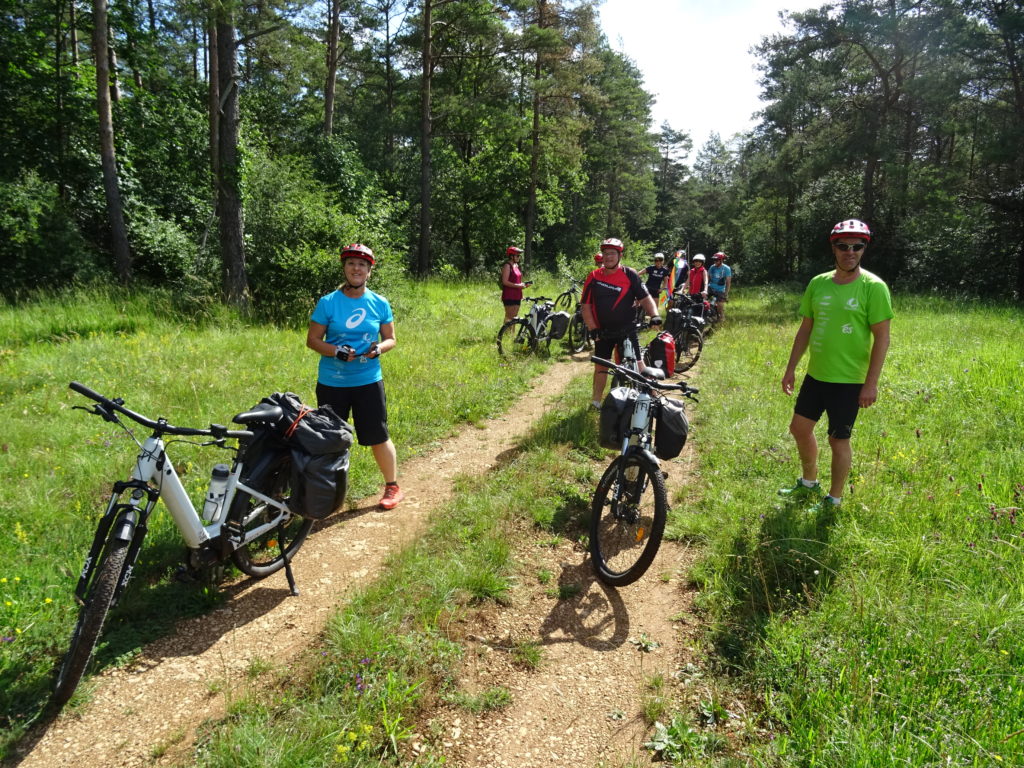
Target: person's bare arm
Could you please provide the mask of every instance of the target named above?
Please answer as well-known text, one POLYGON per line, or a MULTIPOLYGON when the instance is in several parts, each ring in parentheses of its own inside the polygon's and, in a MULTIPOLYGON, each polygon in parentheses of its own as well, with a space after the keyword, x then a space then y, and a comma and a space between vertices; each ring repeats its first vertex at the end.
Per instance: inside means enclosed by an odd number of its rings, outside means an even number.
POLYGON ((878 391, 878 383, 890 343, 890 320, 885 320, 869 327, 873 336, 873 340, 867 376, 859 395, 859 406, 866 408, 872 405, 877 401, 878 391))
POLYGON ((804 317, 794 339, 789 359, 781 382, 782 390, 786 395, 792 395, 794 388, 796 367, 807 348, 813 326, 813 318, 804 317))

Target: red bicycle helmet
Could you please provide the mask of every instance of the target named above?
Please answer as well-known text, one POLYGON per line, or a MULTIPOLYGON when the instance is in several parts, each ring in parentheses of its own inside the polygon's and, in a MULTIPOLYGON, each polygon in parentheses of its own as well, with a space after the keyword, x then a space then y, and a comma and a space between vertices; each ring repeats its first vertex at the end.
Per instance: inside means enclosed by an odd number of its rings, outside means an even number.
POLYGON ((712 256, 713 260, 720 260, 725 261, 727 257, 725 253, 723 252, 717 252, 712 256))
POLYGON ((843 237, 861 237, 870 243, 871 237, 871 232, 867 224, 859 220, 854 219, 842 220, 834 226, 831 232, 830 238, 830 242, 843 237))
POLYGON ((608 247, 616 249, 620 255, 623 253, 624 247, 622 241, 616 238, 607 238, 601 244, 601 249, 608 247))
POLYGON ((343 260, 348 257, 354 257, 361 258, 369 262, 371 266, 375 266, 375 259, 372 250, 368 247, 359 243, 354 243, 344 247, 341 251, 340 258, 343 260))
POLYGON ((506 250, 506 256, 516 255, 516 254, 520 255, 524 253, 523 249, 515 246, 509 246, 506 250))

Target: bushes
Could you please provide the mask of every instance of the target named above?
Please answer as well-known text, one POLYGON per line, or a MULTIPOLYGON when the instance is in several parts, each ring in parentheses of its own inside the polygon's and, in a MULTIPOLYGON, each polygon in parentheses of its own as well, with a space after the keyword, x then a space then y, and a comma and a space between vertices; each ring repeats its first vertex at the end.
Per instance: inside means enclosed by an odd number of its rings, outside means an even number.
POLYGON ((26 291, 38 288, 54 288, 74 281, 91 279, 99 273, 96 254, 81 236, 74 221, 64 206, 56 186, 45 181, 33 171, 27 171, 13 182, 0 182, 0 294, 9 300, 26 291))

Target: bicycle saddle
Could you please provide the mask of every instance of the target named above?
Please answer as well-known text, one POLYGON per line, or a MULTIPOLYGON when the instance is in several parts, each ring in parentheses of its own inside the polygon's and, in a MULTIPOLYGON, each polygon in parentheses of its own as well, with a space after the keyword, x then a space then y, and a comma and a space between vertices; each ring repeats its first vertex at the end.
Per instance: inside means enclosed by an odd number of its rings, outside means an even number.
POLYGON ((272 423, 281 419, 283 415, 283 409, 279 406, 271 406, 261 404, 251 410, 234 415, 232 422, 239 424, 247 424, 257 422, 267 422, 272 423))
POLYGON ((650 379, 657 380, 665 380, 665 373, 661 368, 654 366, 646 366, 643 373, 644 376, 650 379))

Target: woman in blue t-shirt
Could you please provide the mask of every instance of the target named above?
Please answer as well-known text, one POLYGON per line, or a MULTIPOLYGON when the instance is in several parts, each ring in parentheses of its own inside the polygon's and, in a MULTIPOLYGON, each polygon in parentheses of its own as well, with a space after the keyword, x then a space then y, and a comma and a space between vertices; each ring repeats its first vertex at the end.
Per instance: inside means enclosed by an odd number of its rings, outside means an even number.
POLYGON ((305 345, 321 355, 316 390, 318 406, 329 405, 344 419, 348 420, 350 412, 359 444, 370 446, 385 481, 385 488, 379 504, 382 509, 392 509, 405 497, 397 482, 397 453, 387 430, 387 415, 380 356, 396 346, 393 316, 389 301, 365 287, 375 262, 371 249, 357 242, 343 248, 340 255, 345 281, 338 289, 320 299, 312 313, 305 345))

